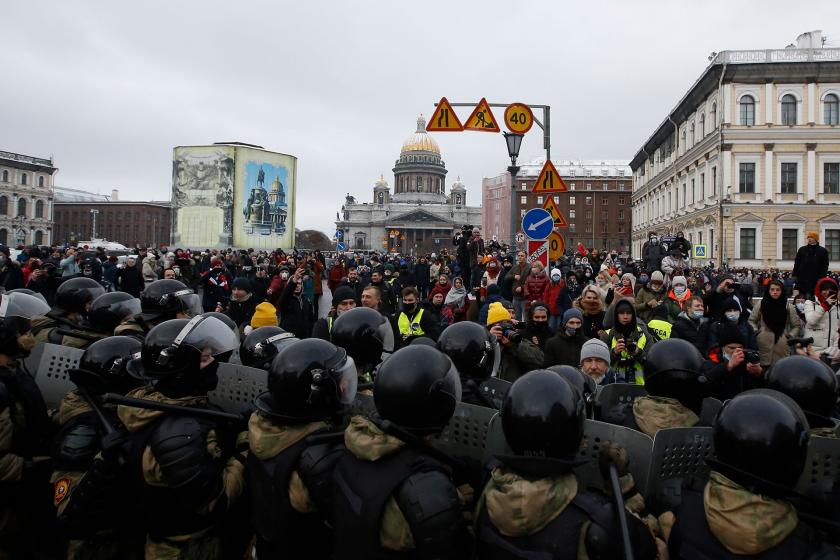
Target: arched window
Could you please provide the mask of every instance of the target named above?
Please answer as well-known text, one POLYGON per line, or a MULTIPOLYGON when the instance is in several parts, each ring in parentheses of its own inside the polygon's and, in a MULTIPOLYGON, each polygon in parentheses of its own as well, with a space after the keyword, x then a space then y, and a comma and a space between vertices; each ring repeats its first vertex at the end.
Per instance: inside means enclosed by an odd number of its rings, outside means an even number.
POLYGON ((364 247, 364 239, 360 237, 357 237, 356 240, 356 248, 359 249, 363 249, 364 247))
POLYGON ((0 215, 7 215, 8 213, 8 198, 5 196, 0 196, 0 215))
POLYGON ((0 229, 0 244, 7 245, 8 245, 8 231, 5 229, 0 229))
POLYGON ((701 138, 705 137, 705 114, 701 114, 700 119, 700 136, 701 138))
POLYGON ((692 123, 690 129, 690 133, 691 143, 692 147, 695 143, 696 138, 695 131, 695 123, 692 123))
POLYGON ((38 179, 38 187, 39 187, 43 188, 45 185, 45 181, 43 176, 39 176, 38 179))
POLYGON ((781 123, 784 125, 795 125, 797 121, 797 99, 791 94, 787 94, 782 97, 781 104, 781 123))
POLYGON ((39 230, 35 232, 34 239, 33 243, 36 245, 42 245, 43 243, 43 232, 39 230))
POLYGON ((380 192, 379 194, 378 192, 378 204, 382 205, 383 203, 384 205, 384 193, 380 192))
POLYGON ((7 170, 3 170, 2 175, 2 181, 5 182, 9 182, 9 173, 7 170))
POLYGON ((43 218, 44 216, 44 204, 42 200, 37 200, 35 206, 35 218, 43 218))
POLYGON ((456 195, 456 205, 459 206, 461 205, 461 199, 462 201, 461 195, 456 195))
POLYGON ((750 126, 755 125, 755 99, 750 95, 744 95, 740 100, 740 124, 750 126))
POLYGON ((17 210, 17 216, 26 216, 27 206, 26 199, 24 198, 20 198, 18 199, 17 210))
POLYGON ((22 173, 21 176, 21 185, 27 185, 28 181, 28 176, 26 173, 22 173))
POLYGON ((713 128, 713 130, 717 128, 717 109, 716 102, 712 104, 712 105, 710 113, 711 117, 711 124, 713 128))
POLYGON ((832 93, 825 96, 824 101, 824 124, 833 125, 840 124, 840 100, 837 95, 832 93))

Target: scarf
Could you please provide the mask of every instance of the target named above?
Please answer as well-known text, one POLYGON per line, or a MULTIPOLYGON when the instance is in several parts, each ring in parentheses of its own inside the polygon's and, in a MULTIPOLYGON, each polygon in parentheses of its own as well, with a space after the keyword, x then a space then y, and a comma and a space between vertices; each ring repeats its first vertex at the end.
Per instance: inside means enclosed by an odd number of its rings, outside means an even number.
POLYGON ((785 333, 784 332, 788 314, 787 303, 784 293, 776 300, 770 295, 768 290, 764 295, 761 301, 761 310, 762 320, 775 335, 775 342, 785 333))
POLYGON ((444 303, 446 306, 451 304, 457 307, 461 307, 466 296, 466 290, 463 286, 459 288, 452 287, 446 295, 444 303))

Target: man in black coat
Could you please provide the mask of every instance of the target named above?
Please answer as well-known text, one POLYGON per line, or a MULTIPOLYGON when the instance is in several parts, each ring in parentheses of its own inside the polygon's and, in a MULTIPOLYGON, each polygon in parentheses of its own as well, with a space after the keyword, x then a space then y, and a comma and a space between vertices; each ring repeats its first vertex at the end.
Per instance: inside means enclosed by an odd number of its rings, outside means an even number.
POLYGON ((806 245, 799 248, 795 260, 792 276, 796 278, 796 288, 799 292, 809 297, 813 295, 817 280, 827 275, 829 264, 829 255, 827 250, 819 244, 819 232, 812 231, 807 233, 806 245))
POLYGON ((139 297, 145 286, 145 282, 140 268, 136 266, 136 258, 130 255, 126 260, 125 265, 117 270, 115 277, 116 290, 125 292, 135 297, 139 297))

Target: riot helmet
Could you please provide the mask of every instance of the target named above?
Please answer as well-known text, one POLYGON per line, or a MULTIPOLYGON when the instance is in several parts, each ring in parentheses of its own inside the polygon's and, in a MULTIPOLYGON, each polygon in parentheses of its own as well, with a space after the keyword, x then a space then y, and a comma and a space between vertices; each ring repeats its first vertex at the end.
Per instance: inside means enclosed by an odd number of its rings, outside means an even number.
POLYGON ((27 357, 35 343, 31 335, 22 347, 18 338, 31 332, 31 326, 30 319, 35 316, 42 316, 49 312, 50 308, 42 299, 23 293, 8 293, 0 294, 0 353, 12 357, 27 357))
POLYGON ((396 352, 379 366, 374 383, 374 403, 380 417, 416 434, 429 434, 438 432, 446 426, 461 398, 461 384, 457 370, 447 356, 436 349, 425 345, 404 347, 396 352))
POLYGON ((534 370, 520 377, 512 384, 503 402, 500 414, 503 432, 509 445, 517 456, 555 459, 558 465, 573 465, 582 440, 585 411, 582 396, 572 385, 554 371, 546 370, 534 370))
POLYGON ((702 402, 702 393, 699 380, 704 361, 702 356, 694 345, 683 339, 670 338, 656 343, 650 349, 647 354, 644 367, 645 388, 651 395, 676 399, 694 412, 699 413, 702 402))
POLYGON ((55 301, 55 308, 65 313, 73 313, 86 314, 88 305, 95 299, 105 293, 105 289, 97 282, 91 278, 81 277, 77 277, 68 279, 60 284, 56 292, 55 301))
POLYGON ((501 358, 501 352, 496 338, 480 325, 470 321, 462 321, 451 325, 444 329, 438 339, 437 348, 451 359, 461 377, 479 380, 487 379, 498 369, 501 358))
POLYGON ((191 319, 172 319, 153 327, 145 337, 140 357, 136 357, 128 364, 128 370, 132 375, 148 380, 157 380, 156 387, 169 396, 185 396, 214 389, 218 381, 216 373, 219 363, 226 362, 237 347, 239 341, 227 325, 213 317, 197 316, 191 319))
POLYGON ((180 281, 172 279, 162 279, 150 283, 141 294, 140 298, 142 310, 142 318, 146 320, 174 319, 178 313, 183 313, 191 317, 203 313, 199 296, 180 281))
POLYGON ((34 291, 30 289, 24 288, 18 288, 16 289, 10 290, 4 293, 12 294, 10 293, 21 293, 33 296, 47 303, 47 301, 43 294, 34 291))
POLYGON ((837 379, 831 368, 823 362, 806 356, 795 355, 783 358, 774 363, 766 374, 766 387, 783 393, 790 397, 802 408, 812 428, 817 427, 833 427, 833 423, 830 418, 837 399, 837 379))
POLYGON ((546 368, 556 373, 570 384, 575 389, 579 392, 584 402, 588 419, 592 417, 594 412, 594 402, 597 389, 597 385, 593 379, 575 367, 567 365, 556 365, 546 368))
POLYGON ((242 364, 251 367, 268 370, 274 358, 288 345, 300 340, 292 333, 288 332, 281 328, 272 326, 264 326, 253 330, 242 341, 239 354, 242 364))
POLYGON ((91 327, 98 332, 113 333, 114 329, 126 319, 132 317, 141 311, 140 300, 124 292, 109 292, 101 295, 93 301, 88 312, 88 321, 91 327))
POLYGON ((348 357, 345 350, 321 339, 310 338, 286 346, 276 355, 269 368, 267 379, 268 391, 255 398, 255 408, 271 417, 293 422, 306 422, 331 417, 353 402, 356 393, 357 377, 356 368, 352 358, 348 357))
POLYGON ((227 315, 223 313, 213 311, 211 312, 205 312, 200 314, 207 317, 214 317, 218 319, 227 325, 235 334, 239 339, 240 333, 238 325, 234 322, 232 318, 227 315))
POLYGON ((142 349, 142 343, 134 337, 118 336, 113 336, 93 342, 81 356, 78 367, 69 372, 70 377, 73 382, 94 394, 102 394, 108 392, 113 392, 124 394, 141 385, 142 381, 127 373, 127 365, 142 349))
POLYGON ((383 358, 383 353, 390 354, 394 348, 394 339, 392 327, 384 316, 374 309, 360 307, 346 311, 333 321, 331 333, 331 342, 336 345, 345 349, 358 365, 363 366, 379 364, 383 358))
POLYGON ((713 428, 714 458, 707 461, 713 468, 752 492, 779 497, 794 487, 805 465, 809 438, 809 424, 800 407, 788 395, 769 389, 755 389, 741 393, 725 403, 716 416, 713 428))

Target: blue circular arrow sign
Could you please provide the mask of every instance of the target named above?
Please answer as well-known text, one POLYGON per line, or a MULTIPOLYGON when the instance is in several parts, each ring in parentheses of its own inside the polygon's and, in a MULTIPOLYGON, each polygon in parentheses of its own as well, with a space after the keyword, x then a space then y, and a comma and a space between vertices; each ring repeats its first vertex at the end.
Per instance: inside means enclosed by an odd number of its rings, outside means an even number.
POLYGON ((529 238, 537 240, 543 240, 548 238, 552 231, 554 226, 552 214, 543 208, 534 208, 525 213, 522 219, 522 230, 529 238))

